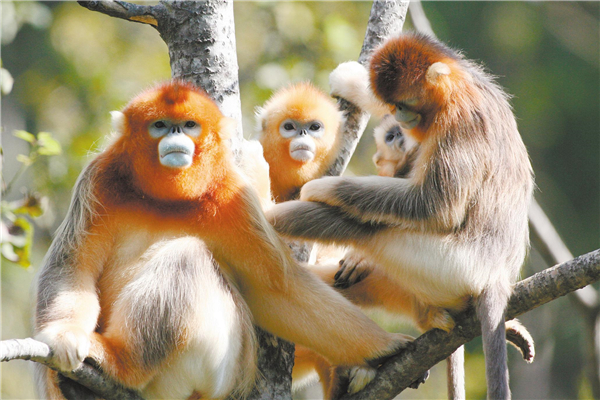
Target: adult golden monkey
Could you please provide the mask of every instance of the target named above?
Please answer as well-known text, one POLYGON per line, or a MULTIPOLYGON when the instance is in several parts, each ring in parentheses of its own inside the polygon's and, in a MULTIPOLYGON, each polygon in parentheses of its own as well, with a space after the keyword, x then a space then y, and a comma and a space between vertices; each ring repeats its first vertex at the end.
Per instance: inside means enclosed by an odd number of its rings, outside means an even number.
MULTIPOLYGON (((79 178, 67 219, 63 222, 49 251, 37 284, 36 337, 49 345, 62 370, 75 369, 88 355, 98 361, 103 371, 118 382, 141 391, 146 397, 171 398, 222 398, 232 395, 244 397, 254 385, 256 348, 251 321, 277 335, 317 351, 333 363, 341 365, 367 365, 400 349, 409 341, 406 336, 384 332, 361 313, 359 309, 293 261, 287 247, 265 220, 258 198, 247 178, 235 166, 227 144, 232 125, 202 90, 181 81, 173 81, 151 89, 134 98, 122 112, 113 112, 113 123, 119 135, 111 145, 93 160, 79 178)), ((70 383, 42 366, 37 372, 43 395, 57 399, 70 383)))
POLYGON ((354 245, 396 279, 411 283, 406 289, 429 309, 427 319, 451 328, 452 320, 449 312, 463 310, 472 300, 482 325, 489 399, 510 399, 506 358, 504 313, 509 296, 528 249, 527 213, 532 196, 533 182, 531 166, 505 93, 480 67, 432 38, 415 34, 406 34, 388 41, 374 53, 370 66, 370 82, 375 96, 394 113, 405 133, 419 143, 420 149, 414 164, 414 173, 406 178, 374 177, 345 178, 331 177, 310 181, 301 190, 301 200, 275 205, 267 215, 278 231, 290 236, 319 241, 354 245))

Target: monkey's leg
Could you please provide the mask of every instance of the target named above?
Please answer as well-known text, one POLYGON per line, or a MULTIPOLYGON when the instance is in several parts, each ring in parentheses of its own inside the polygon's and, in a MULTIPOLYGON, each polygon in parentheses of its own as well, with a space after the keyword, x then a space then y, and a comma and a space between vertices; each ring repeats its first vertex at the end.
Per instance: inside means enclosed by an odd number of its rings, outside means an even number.
POLYGON ((303 380, 313 373, 316 372, 319 378, 322 388, 325 397, 330 392, 332 367, 330 363, 322 356, 308 348, 296 345, 294 365, 292 372, 292 381, 293 389, 295 390, 303 385, 303 380))

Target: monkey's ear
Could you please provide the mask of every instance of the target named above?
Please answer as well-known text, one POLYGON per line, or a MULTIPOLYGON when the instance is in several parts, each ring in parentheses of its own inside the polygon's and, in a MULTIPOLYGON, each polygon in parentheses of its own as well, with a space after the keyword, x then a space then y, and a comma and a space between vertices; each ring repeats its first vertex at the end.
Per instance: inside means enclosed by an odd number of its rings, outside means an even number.
POLYGON ((237 124, 236 124, 235 120, 231 119, 232 118, 223 117, 220 122, 219 125, 219 136, 222 140, 226 140, 234 136, 235 136, 236 128, 237 124))
POLYGON ((263 134, 266 130, 266 112, 264 108, 258 106, 255 108, 256 128, 258 132, 263 132, 263 134))
POLYGON ((125 120, 126 120, 125 116, 122 112, 118 111, 112 111, 110 112, 111 116, 111 122, 113 131, 119 134, 123 133, 125 129, 125 120))
POLYGON ((450 67, 446 64, 442 62, 434 62, 428 69, 426 74, 426 78, 428 81, 433 83, 437 82, 438 78, 445 75, 450 75, 451 71, 450 67))

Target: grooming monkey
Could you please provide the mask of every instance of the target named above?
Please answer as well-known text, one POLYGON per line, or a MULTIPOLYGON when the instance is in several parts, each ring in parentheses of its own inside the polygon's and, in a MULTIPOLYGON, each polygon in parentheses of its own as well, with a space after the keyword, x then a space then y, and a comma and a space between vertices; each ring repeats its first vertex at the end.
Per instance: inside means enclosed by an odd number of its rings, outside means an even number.
MULTIPOLYGON (((244 397, 253 386, 255 375, 256 343, 253 336, 252 322, 277 335, 310 348, 335 365, 369 365, 405 347, 409 337, 385 332, 361 313, 359 309, 292 260, 288 248, 265 220, 258 198, 247 179, 234 164, 227 143, 233 126, 202 90, 181 81, 172 81, 144 92, 132 100, 122 112, 113 112, 113 124, 120 136, 83 171, 75 187, 70 210, 48 252, 37 284, 36 338, 48 344, 62 370, 76 369, 88 355, 98 362, 104 372, 126 386, 140 390, 147 398, 205 398, 244 397)), ((61 398, 61 392, 74 385, 43 366, 37 372, 43 396, 61 398)))
POLYGON ((480 67, 433 39, 422 35, 408 34, 389 40, 374 53, 370 66, 370 83, 376 97, 393 110, 405 133, 420 145, 412 173, 405 178, 373 177, 348 178, 330 177, 311 181, 302 188, 300 200, 274 206, 267 215, 278 231, 290 236, 319 241, 354 245, 401 284, 407 282, 405 289, 427 310, 421 314, 425 324, 448 330, 454 326, 451 313, 464 310, 472 301, 481 320, 489 399, 510 399, 506 355, 504 315, 507 302, 528 248, 527 212, 532 195, 533 181, 531 166, 505 93, 480 67))
MULTIPOLYGON (((362 308, 380 308, 391 312, 412 316, 421 331, 431 329, 432 325, 426 325, 429 321, 421 316, 429 310, 420 306, 417 299, 413 297, 387 273, 364 257, 354 254, 341 261, 339 270, 335 275, 333 284, 343 295, 362 308)), ((379 176, 406 178, 413 168, 413 164, 419 149, 418 144, 408 136, 403 134, 400 124, 388 113, 374 130, 374 137, 377 150, 373 158, 379 176)), ((524 360, 529 363, 533 362, 535 355, 534 341, 527 329, 517 319, 506 321, 506 339, 521 352, 524 360)), ((448 394, 450 399, 458 399, 465 398, 463 348, 461 346, 457 354, 448 358, 448 394)), ((357 74, 352 74, 352 80, 356 79, 357 74)), ((405 287, 409 282, 402 282, 405 287)))

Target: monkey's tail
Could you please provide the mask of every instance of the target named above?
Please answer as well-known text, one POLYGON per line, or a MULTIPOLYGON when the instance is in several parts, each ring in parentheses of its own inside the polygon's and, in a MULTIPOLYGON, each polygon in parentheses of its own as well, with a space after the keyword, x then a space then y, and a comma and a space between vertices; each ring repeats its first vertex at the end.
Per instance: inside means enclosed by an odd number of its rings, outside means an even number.
POLYGON ((487 398, 497 400, 510 399, 511 397, 507 364, 507 354, 505 328, 505 311, 510 291, 500 285, 495 287, 491 286, 486 288, 478 298, 476 307, 477 315, 481 323, 484 355, 485 355, 487 386, 487 398))
POLYGON ((466 399, 465 384, 464 355, 464 346, 460 346, 456 351, 447 358, 447 371, 448 393, 448 400, 462 400, 466 399))

